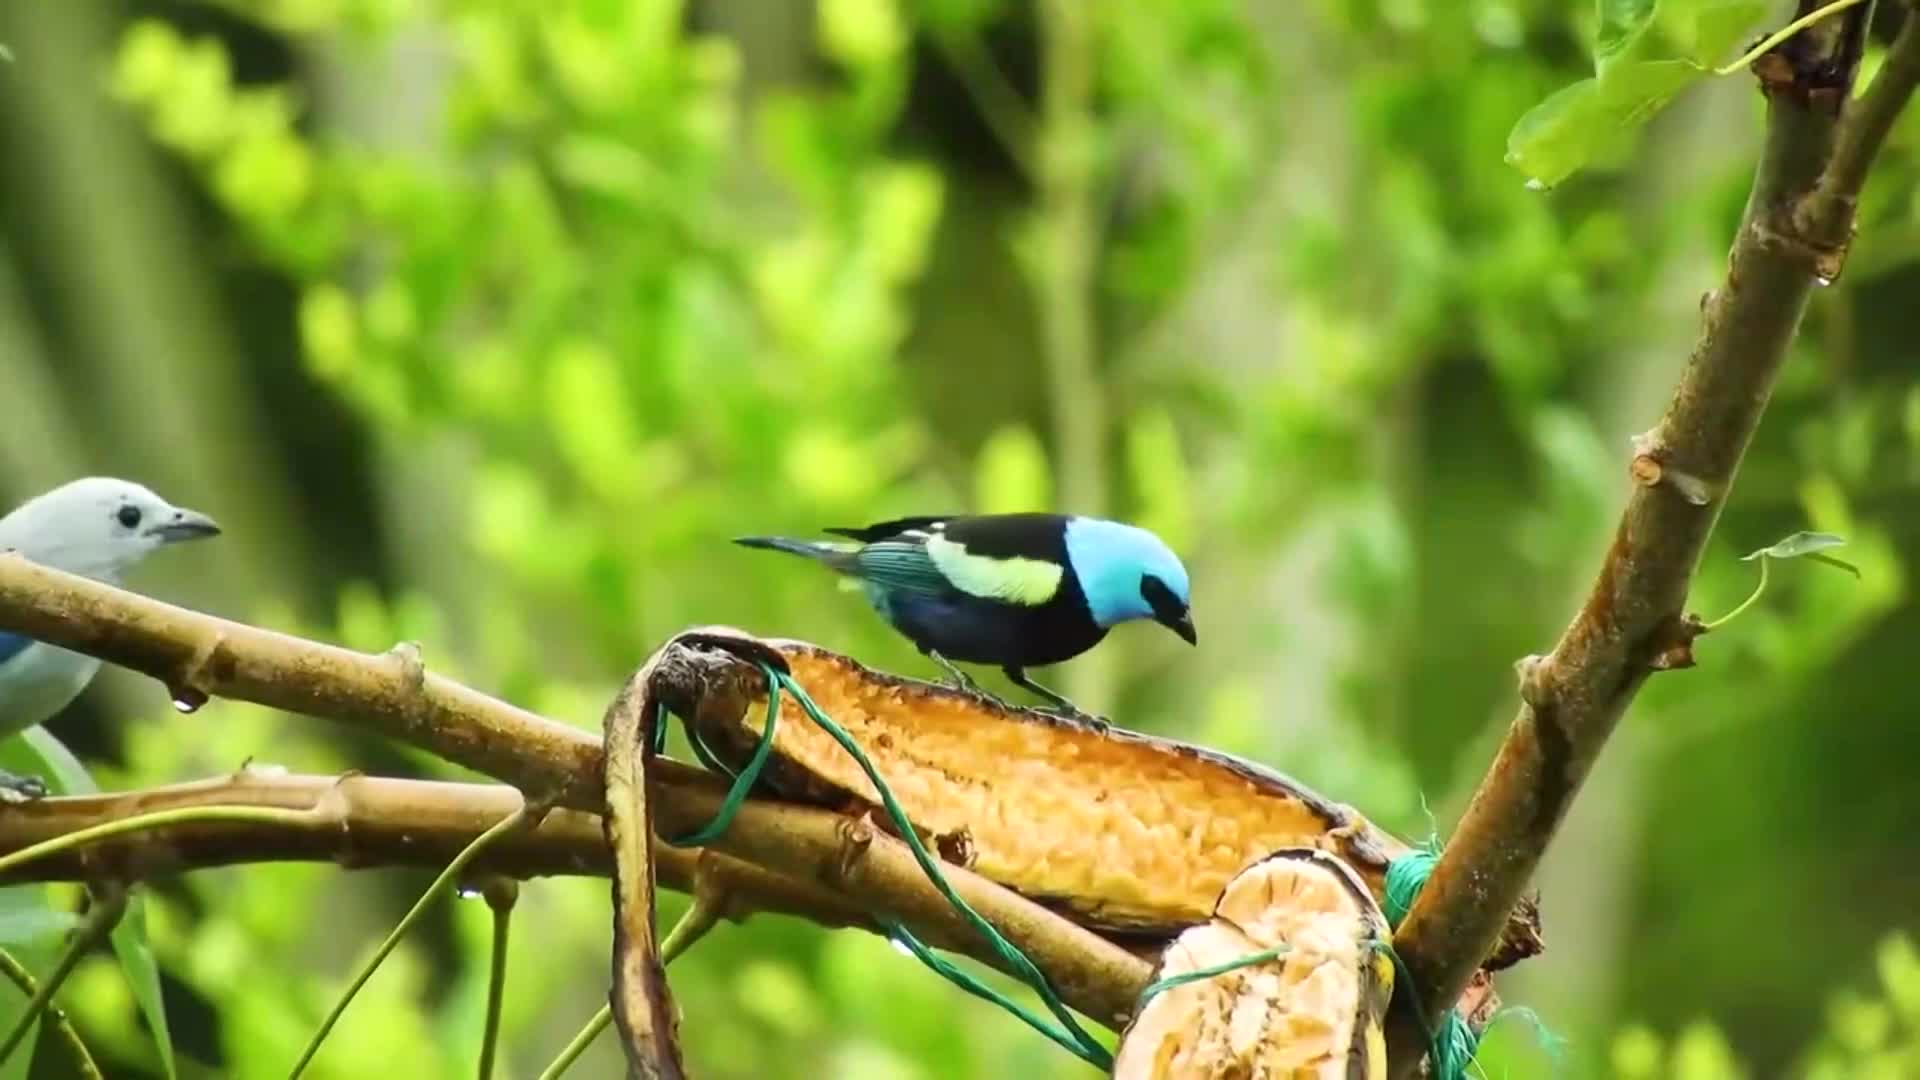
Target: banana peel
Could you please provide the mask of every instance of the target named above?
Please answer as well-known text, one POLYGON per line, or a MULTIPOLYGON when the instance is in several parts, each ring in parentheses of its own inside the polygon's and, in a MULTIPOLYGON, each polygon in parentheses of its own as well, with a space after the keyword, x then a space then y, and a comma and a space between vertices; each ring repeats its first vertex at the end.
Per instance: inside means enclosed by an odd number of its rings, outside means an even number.
MULTIPOLYGON (((1375 826, 1353 808, 1325 798, 1281 773, 1218 751, 1077 718, 1011 707, 950 687, 886 674, 807 642, 758 638, 722 627, 681 634, 665 698, 716 758, 732 770, 742 766, 762 738, 768 690, 761 663, 783 669, 867 754, 922 837, 945 858, 1104 932, 1159 943, 1212 918, 1217 897, 1241 871, 1282 849, 1306 848, 1336 856, 1383 902, 1387 865, 1414 848, 1375 826)), ((880 798, 855 761, 792 701, 784 698, 762 784, 782 798, 872 813, 880 798)), ((1543 949, 1537 909, 1530 897, 1519 906, 1484 970, 1498 971, 1543 949)))

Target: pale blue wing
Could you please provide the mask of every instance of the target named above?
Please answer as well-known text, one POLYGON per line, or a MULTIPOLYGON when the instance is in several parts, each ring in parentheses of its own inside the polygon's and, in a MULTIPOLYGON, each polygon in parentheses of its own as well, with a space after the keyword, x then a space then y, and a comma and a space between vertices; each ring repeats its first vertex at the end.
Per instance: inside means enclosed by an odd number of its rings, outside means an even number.
POLYGON ((17 634, 9 632, 0 632, 0 664, 4 664, 25 650, 34 643, 33 639, 17 634))

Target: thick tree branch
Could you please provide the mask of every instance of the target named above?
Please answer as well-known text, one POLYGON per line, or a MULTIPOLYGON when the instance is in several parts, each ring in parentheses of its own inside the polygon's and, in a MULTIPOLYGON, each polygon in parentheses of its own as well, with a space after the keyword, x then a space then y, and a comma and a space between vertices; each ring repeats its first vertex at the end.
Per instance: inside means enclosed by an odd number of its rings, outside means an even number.
MULTIPOLYGON (((235 775, 126 793, 50 798, 9 808, 0 818, 0 856, 53 838, 138 814, 200 806, 252 806, 313 811, 305 820, 268 823, 220 821, 168 826, 46 856, 0 875, 0 882, 139 880, 195 869, 285 861, 327 861, 349 869, 441 866, 522 802, 516 791, 506 786, 368 777, 299 775, 248 767, 235 775)), ((882 934, 870 908, 835 890, 773 872, 710 849, 684 849, 655 845, 656 875, 664 887, 692 895, 704 887, 724 918, 738 921, 757 913, 791 915, 831 928, 851 927, 882 934)), ((550 812, 536 827, 505 833, 474 860, 472 871, 524 878, 549 875, 608 876, 612 865, 598 816, 564 808, 550 812)), ((1151 978, 1150 964, 1097 936, 1097 953, 1084 966, 1113 973, 1113 985, 1096 992, 1063 995, 1078 1008, 1109 1023, 1125 1010, 1094 1011, 1132 1001, 1151 978)), ((954 919, 909 920, 917 933, 935 947, 972 954, 997 965, 971 928, 954 919)), ((1052 977, 1063 974, 1041 962, 1052 977)))
MULTIPOLYGON (((177 700, 225 697, 330 719, 418 746, 447 760, 516 785, 535 802, 546 796, 561 804, 598 813, 601 805, 600 742, 593 734, 531 713, 426 670, 416 649, 400 646, 382 655, 364 654, 190 611, 29 562, 16 555, 0 554, 0 626, 146 674, 166 684, 177 700)), ((695 770, 682 768, 681 777, 699 779, 695 770)))
MULTIPOLYGON (((279 861, 329 861, 348 869, 396 867, 439 868, 522 803, 518 792, 508 786, 368 777, 298 775, 251 766, 229 776, 125 793, 50 798, 13 807, 0 816, 0 856, 67 834, 145 813, 209 806, 240 806, 310 811, 303 819, 271 823, 220 821, 173 825, 46 856, 1 875, 0 882, 109 879, 135 881, 196 869, 279 861)), ((713 852, 663 847, 656 852, 656 872, 665 887, 690 894, 700 879, 712 879, 710 891, 727 898, 723 916, 737 920, 759 912, 798 916, 828 927, 858 926, 878 932, 867 913, 831 892, 713 852)), ((522 878, 555 875, 607 876, 611 863, 599 816, 565 809, 552 811, 535 827, 503 834, 473 861, 472 871, 522 878)))
POLYGON ((1394 947, 1408 968, 1422 1017, 1398 994, 1388 1033, 1392 1076, 1412 1076, 1441 1010, 1458 995, 1492 946, 1609 734, 1650 672, 1689 665, 1700 625, 1683 614, 1689 582, 1760 418, 1815 283, 1838 274, 1859 184, 1888 124, 1912 93, 1915 36, 1910 25, 1887 68, 1889 76, 1840 124, 1864 38, 1864 5, 1811 27, 1754 63, 1770 105, 1764 152, 1732 251, 1726 281, 1705 300, 1700 340, 1660 424, 1639 440, 1631 470, 1635 485, 1591 595, 1550 655, 1521 662, 1521 711, 1419 900, 1395 935, 1394 947))
MULTIPOLYGON (((205 615, 0 554, 0 627, 141 671, 180 691, 232 698, 336 720, 420 747, 448 760, 510 782, 535 798, 551 792, 563 806, 598 814, 603 804, 600 741, 591 733, 547 719, 425 671, 410 649, 371 656, 205 615)), ((942 942, 990 963, 989 951, 919 871, 905 845, 861 821, 827 810, 752 798, 709 848, 793 881, 817 885, 847 909, 897 916, 924 939, 942 942)), ((1134 997, 1149 978, 1149 964, 1111 941, 971 872, 952 866, 945 872, 960 895, 1030 956, 1069 1004, 1103 1023, 1116 1024, 1130 1013, 1134 997)), ((707 823, 718 810, 725 790, 713 776, 662 758, 648 767, 659 831, 682 836, 707 823)))

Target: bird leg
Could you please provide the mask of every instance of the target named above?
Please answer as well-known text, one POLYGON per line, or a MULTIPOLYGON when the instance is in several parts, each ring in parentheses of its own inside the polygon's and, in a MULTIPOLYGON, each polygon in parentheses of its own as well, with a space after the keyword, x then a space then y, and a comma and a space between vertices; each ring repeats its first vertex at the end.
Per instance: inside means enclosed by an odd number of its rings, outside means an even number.
POLYGON ((924 654, 942 668, 952 680, 956 688, 976 698, 1004 708, 1009 708, 1008 704, 983 688, 963 671, 933 649, 923 649, 924 654))
POLYGON ((5 770, 0 770, 0 804, 19 804, 44 798, 49 792, 44 781, 36 777, 12 773, 5 770))
POLYGON ((1012 665, 1003 667, 1003 672, 1011 682, 1050 702, 1053 708, 1044 710, 1059 716, 1087 721, 1098 730, 1105 731, 1110 725, 1106 718, 1085 712, 1064 696, 1041 685, 1030 678, 1022 668, 1012 665))

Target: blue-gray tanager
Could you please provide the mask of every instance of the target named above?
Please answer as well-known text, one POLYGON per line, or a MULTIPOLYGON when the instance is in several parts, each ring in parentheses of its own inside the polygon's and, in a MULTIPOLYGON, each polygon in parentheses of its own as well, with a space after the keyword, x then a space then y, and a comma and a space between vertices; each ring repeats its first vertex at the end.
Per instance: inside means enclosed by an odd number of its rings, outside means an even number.
MULTIPOLYGON (((218 525, 201 513, 174 507, 141 485, 118 479, 94 477, 76 480, 22 504, 0 520, 0 552, 14 551, 35 563, 117 585, 121 575, 162 546, 219 534, 218 525)), ((97 659, 0 630, 0 739, 12 735, 59 714, 84 690, 101 666, 97 659)), ((0 771, 0 800, 12 801, 45 793, 39 780, 0 771)))

